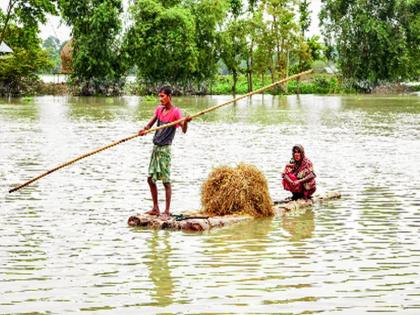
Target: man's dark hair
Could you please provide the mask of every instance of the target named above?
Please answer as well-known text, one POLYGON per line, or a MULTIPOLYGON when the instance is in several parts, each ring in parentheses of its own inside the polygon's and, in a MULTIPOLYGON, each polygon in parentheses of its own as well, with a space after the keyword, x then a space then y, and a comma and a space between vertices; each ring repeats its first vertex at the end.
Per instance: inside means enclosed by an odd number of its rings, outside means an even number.
POLYGON ((172 92, 173 94, 171 87, 169 86, 163 86, 159 88, 159 93, 163 92, 164 93, 169 96, 172 96, 172 92))

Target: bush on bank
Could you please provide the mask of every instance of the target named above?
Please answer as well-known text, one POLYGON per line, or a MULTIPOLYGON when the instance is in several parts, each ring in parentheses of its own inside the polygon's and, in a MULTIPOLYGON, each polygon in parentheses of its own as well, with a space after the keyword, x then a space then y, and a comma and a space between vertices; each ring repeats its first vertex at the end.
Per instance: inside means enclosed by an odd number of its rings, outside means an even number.
MULTIPOLYGON (((338 77, 326 75, 317 75, 299 82, 293 81, 288 81, 287 86, 271 89, 265 93, 274 94, 336 94, 353 92, 349 89, 346 89, 341 83, 338 77)), ((203 90, 198 91, 191 87, 187 89, 182 87, 173 86, 175 94, 180 95, 227 95, 232 94, 232 76, 228 75, 219 75, 213 82, 209 83, 206 89, 207 93, 203 93, 203 90)), ((153 94, 157 91, 158 87, 154 87, 152 88, 140 82, 129 82, 125 85, 123 94, 132 95, 148 95, 153 94)), ((248 93, 248 88, 246 76, 240 76, 236 85, 237 94, 244 94, 248 93)), ((270 77, 266 76, 263 81, 261 78, 254 78, 253 85, 253 90, 272 84, 270 77)))
MULTIPOLYGON (((310 78, 300 81, 295 80, 287 82, 287 86, 283 86, 279 88, 268 91, 266 93, 275 94, 336 94, 350 92, 350 90, 344 88, 338 77, 326 75, 316 75, 310 78)), ((209 90, 210 94, 231 94, 232 88, 232 81, 231 76, 226 75, 217 77, 216 81, 212 84, 209 90)), ((244 94, 248 93, 248 88, 247 81, 245 76, 240 76, 237 85, 237 94, 244 94)), ((270 78, 266 77, 263 81, 261 78, 254 78, 254 90, 264 87, 272 83, 270 78)))
MULTIPOLYGON (((267 90, 266 93, 275 95, 280 94, 284 95, 303 94, 354 94, 361 93, 342 82, 341 77, 322 74, 306 78, 299 82, 295 80, 287 82, 287 87, 284 86, 276 89, 267 90)), ((21 94, 25 96, 42 95, 65 95, 74 94, 74 90, 65 83, 44 83, 40 81, 30 81, 26 86, 25 92, 21 94)), ((374 94, 397 94, 420 91, 420 84, 415 83, 409 84, 397 83, 391 84, 382 84, 370 92, 374 94)), ((208 86, 207 95, 230 95, 231 91, 232 81, 231 76, 227 75, 219 75, 212 84, 208 86)), ((157 92, 157 87, 148 87, 144 84, 136 82, 127 82, 121 89, 119 94, 124 95, 137 95, 141 96, 148 95, 153 95, 157 92)), ((241 76, 237 84, 237 94, 243 94, 248 93, 247 81, 245 76, 241 76)), ((200 91, 195 91, 192 89, 187 90, 174 86, 175 94, 180 95, 205 95, 200 91)), ((264 81, 257 79, 254 80, 254 90, 271 84, 271 80, 267 77, 264 81)))

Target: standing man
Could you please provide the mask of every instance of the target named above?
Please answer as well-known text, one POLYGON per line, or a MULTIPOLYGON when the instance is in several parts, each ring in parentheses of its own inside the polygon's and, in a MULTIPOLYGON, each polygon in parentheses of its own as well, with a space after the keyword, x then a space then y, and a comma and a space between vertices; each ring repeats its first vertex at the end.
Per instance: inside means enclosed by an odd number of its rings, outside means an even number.
MULTIPOLYGON (((152 197, 153 203, 153 208, 145 214, 160 216, 161 220, 166 220, 170 218, 171 188, 170 176, 171 154, 171 145, 174 138, 177 127, 181 126, 183 133, 187 133, 188 123, 192 118, 188 116, 179 124, 173 126, 161 129, 155 132, 153 140, 154 145, 148 170, 148 177, 147 179, 152 197), (162 180, 165 190, 166 204, 164 213, 161 215, 158 202, 158 192, 156 184, 157 180, 162 180)), ((159 126, 173 122, 182 118, 181 110, 173 105, 172 100, 172 89, 168 86, 162 86, 159 90, 160 105, 156 108, 153 116, 145 127, 139 131, 139 135, 143 136, 147 130, 151 128, 157 120, 157 126, 159 126)))

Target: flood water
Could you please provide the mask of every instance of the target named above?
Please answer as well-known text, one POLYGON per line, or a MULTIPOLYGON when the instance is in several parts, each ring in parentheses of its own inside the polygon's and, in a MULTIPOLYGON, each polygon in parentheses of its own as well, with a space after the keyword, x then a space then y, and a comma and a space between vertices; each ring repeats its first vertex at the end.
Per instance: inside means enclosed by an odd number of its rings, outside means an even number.
MULTIPOLYGON (((136 97, 100 98, 39 97, 31 99, 1 99, 0 105, 0 314, 64 314, 75 313, 98 314, 215 314, 276 314, 283 313, 304 314, 420 313, 420 165, 420 96, 303 96, 273 97, 265 94, 200 117, 191 123, 185 135, 178 131, 172 147, 173 214, 200 208, 200 188, 213 167, 241 162, 253 164, 265 173, 273 201, 289 195, 282 190, 280 174, 285 163, 290 159, 292 145, 301 143, 315 166, 319 192, 340 191, 343 199, 315 206, 302 214, 254 221, 201 234, 138 229, 127 227, 127 217, 150 209, 151 201, 146 180, 148 163, 152 145, 152 135, 135 139, 78 162, 12 194, 7 194, 10 188, 79 155, 136 133, 150 118, 157 101, 136 97)), ((227 100, 230 96, 175 98, 175 103, 189 115, 227 100)), ((159 186, 162 209, 164 200, 161 186, 159 186)))

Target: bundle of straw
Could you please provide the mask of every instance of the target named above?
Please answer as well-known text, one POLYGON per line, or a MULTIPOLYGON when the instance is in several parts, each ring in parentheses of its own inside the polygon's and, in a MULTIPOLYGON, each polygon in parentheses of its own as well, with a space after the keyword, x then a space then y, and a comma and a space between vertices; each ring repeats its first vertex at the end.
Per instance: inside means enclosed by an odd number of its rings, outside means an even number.
POLYGON ((248 214, 256 217, 273 216, 272 201, 268 191, 267 181, 262 172, 258 170, 255 166, 241 163, 236 167, 223 166, 213 169, 208 178, 202 185, 202 192, 201 199, 204 211, 210 215, 215 215, 219 216, 235 214, 248 214))

